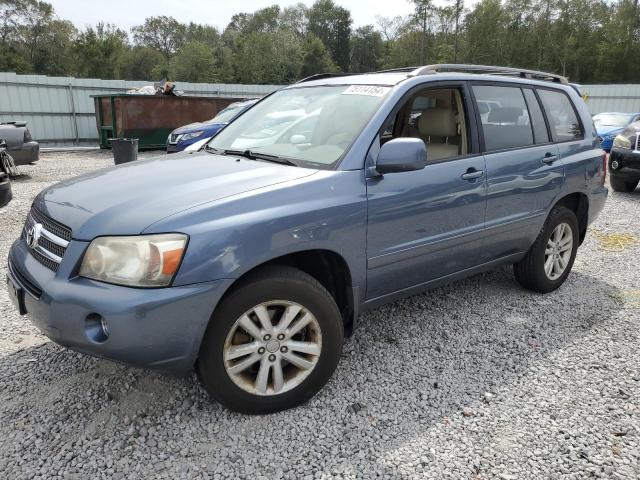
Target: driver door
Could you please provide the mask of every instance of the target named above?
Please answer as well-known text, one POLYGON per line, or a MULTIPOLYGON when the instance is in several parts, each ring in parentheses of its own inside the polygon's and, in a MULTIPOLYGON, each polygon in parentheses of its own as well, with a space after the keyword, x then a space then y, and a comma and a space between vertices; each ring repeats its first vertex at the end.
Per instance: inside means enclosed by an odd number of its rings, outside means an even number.
POLYGON ((367 181, 368 215, 367 248, 367 300, 374 300, 383 296, 421 286, 435 280, 472 268, 478 264, 482 246, 486 200, 486 170, 484 157, 477 153, 477 140, 473 139, 469 97, 463 85, 454 84, 418 90, 400 103, 382 129, 379 140, 380 144, 398 137, 419 137, 426 143, 428 165, 422 170, 374 176, 367 181))

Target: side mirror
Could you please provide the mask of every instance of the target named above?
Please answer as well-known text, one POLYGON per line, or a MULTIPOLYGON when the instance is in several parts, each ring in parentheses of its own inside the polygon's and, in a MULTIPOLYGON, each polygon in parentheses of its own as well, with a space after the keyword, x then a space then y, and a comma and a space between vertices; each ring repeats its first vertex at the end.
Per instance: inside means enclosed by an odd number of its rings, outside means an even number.
POLYGON ((376 171, 381 174, 412 171, 423 169, 427 163, 427 153, 426 146, 423 140, 416 138, 395 138, 383 144, 378 155, 376 166, 376 171))

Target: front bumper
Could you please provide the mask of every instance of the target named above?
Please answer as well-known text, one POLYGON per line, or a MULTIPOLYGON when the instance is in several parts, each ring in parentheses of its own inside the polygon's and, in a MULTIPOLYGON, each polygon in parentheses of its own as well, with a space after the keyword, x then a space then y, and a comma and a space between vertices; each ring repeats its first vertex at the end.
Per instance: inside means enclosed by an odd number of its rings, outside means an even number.
POLYGON ((156 289, 141 289, 111 285, 79 277, 74 274, 88 243, 72 240, 56 273, 42 265, 31 255, 25 241, 17 240, 10 249, 8 274, 11 293, 18 292, 25 310, 33 324, 45 335, 55 342, 80 352, 138 366, 158 369, 177 374, 189 373, 196 361, 201 340, 214 308, 228 285, 229 280, 223 280, 184 286, 156 289), (97 336, 95 318, 103 318, 108 331, 108 338, 97 336))
POLYGON ((640 151, 625 149, 615 148, 611 150, 608 162, 609 170, 610 174, 619 177, 623 177, 635 180, 640 179, 640 151), (612 168, 612 164, 615 160, 618 165, 617 169, 612 168))

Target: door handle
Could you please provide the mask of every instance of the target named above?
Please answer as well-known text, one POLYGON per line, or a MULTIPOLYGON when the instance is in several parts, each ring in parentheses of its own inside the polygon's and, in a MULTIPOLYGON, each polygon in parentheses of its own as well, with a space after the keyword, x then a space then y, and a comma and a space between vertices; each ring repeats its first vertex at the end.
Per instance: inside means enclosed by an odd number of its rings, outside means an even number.
POLYGON ((550 153, 548 153, 543 157, 542 162, 543 163, 549 165, 554 163, 554 162, 558 160, 558 156, 550 153))
POLYGON ((466 173, 462 174, 461 177, 464 180, 468 180, 468 181, 476 179, 483 176, 484 175, 484 171, 482 170, 478 170, 470 168, 471 169, 468 169, 466 173))

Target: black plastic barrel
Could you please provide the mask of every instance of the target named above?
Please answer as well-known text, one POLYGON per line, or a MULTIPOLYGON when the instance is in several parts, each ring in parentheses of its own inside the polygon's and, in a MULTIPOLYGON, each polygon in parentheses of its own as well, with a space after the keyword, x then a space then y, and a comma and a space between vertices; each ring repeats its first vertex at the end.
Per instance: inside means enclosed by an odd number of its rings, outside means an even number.
POLYGON ((117 165, 130 162, 137 160, 138 146, 139 139, 116 138, 118 139, 110 139, 115 164, 117 165))

